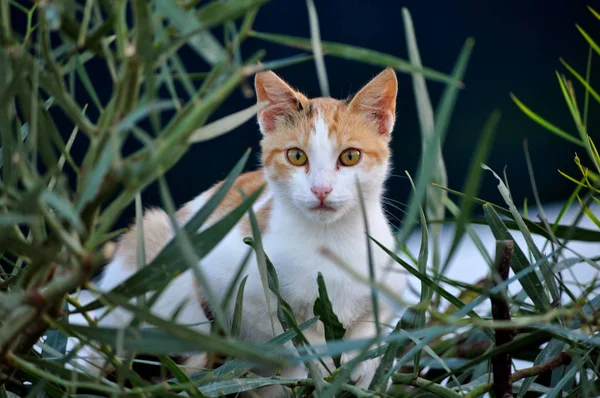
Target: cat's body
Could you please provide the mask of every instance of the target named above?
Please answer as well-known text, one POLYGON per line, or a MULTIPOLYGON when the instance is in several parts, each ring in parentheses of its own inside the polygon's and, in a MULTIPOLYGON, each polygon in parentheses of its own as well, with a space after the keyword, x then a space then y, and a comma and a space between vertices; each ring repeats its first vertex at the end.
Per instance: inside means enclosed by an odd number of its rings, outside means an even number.
MULTIPOLYGON (((369 338, 375 334, 371 288, 322 253, 325 248, 366 281, 369 277, 369 261, 364 223, 356 183, 360 183, 371 237, 393 250, 394 239, 382 206, 383 184, 388 174, 389 154, 388 144, 393 125, 397 85, 394 71, 387 69, 348 102, 322 98, 310 100, 290 88, 272 72, 259 73, 256 78, 257 100, 269 102, 259 113, 259 123, 264 136, 261 143, 263 169, 241 175, 203 229, 209 226, 242 202, 238 187, 248 196, 265 183, 264 190, 253 206, 261 232, 264 249, 277 270, 281 295, 291 306, 300 323, 313 317, 313 306, 318 294, 317 277, 319 272, 323 275, 334 311, 346 329, 345 339, 369 338)), ((247 215, 199 264, 220 303, 249 249, 242 239, 252 235, 249 219, 247 215)), ((263 342, 274 337, 264 291, 255 257, 253 255, 243 273, 248 276, 245 288, 241 339, 263 342)), ((177 322, 187 324, 207 322, 203 295, 192 272, 188 270, 172 282, 152 309, 156 314, 168 319, 184 300, 188 302, 179 313, 177 322)), ((103 291, 109 290, 136 272, 136 232, 133 228, 121 239, 114 259, 106 268, 98 287, 103 291)), ((151 261, 173 236, 169 218, 161 209, 146 211, 143 223, 147 262, 151 261)), ((372 242, 372 256, 377 280, 397 292, 402 286, 402 274, 387 269, 391 258, 372 242)), ((200 209, 217 189, 217 185, 186 204, 176 213, 181 226, 200 209)), ((357 366, 351 378, 364 388, 369 384, 379 360, 372 360, 357 366)), ((131 319, 121 310, 117 310, 101 321, 104 326, 124 326, 131 319)), ((319 322, 304 333, 311 343, 318 346, 325 343, 323 325, 319 322)), ((394 314, 382 296, 379 312, 380 322, 387 326, 394 314)), ((296 377, 306 375, 304 366, 280 370, 283 376, 296 377)), ((261 390, 261 395, 277 396, 282 393, 281 386, 261 390)), ((283 331, 274 312, 275 336, 283 331)), ((227 321, 231 322, 234 300, 226 311, 227 321)), ((188 364, 203 365, 200 357, 188 359, 188 364)), ((276 310, 276 297, 271 295, 271 309, 276 310)), ((207 332, 210 327, 204 324, 194 327, 207 332)), ((353 356, 349 353, 342 357, 343 363, 353 356)), ((265 376, 273 370, 262 369, 265 376)))

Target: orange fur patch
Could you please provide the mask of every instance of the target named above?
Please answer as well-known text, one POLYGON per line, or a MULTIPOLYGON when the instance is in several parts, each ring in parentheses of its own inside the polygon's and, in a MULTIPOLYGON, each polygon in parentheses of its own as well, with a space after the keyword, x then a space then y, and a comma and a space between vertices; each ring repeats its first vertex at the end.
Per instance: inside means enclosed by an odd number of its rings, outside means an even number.
MULTIPOLYGON (((143 220, 145 258, 147 263, 151 262, 171 238, 172 234, 170 221, 168 215, 162 210, 157 208, 146 210, 143 220)), ((118 244, 117 254, 123 261, 125 266, 137 268, 137 248, 138 244, 137 233, 137 226, 134 224, 127 233, 123 235, 118 244)))
MULTIPOLYGON (((171 223, 167 214, 162 210, 157 208, 145 210, 143 222, 146 263, 150 263, 160 252, 172 237, 171 223)), ((208 219, 206 223, 211 224, 218 221, 225 215, 242 203, 243 198, 238 189, 241 189, 246 197, 253 194, 265 183, 263 171, 258 170, 240 175, 221 202, 208 219)), ((123 259, 124 266, 137 268, 137 229, 134 223, 128 232, 122 236, 118 244, 117 255, 123 259)), ((188 202, 176 212, 176 218, 182 227, 193 215, 192 202, 188 202)), ((270 213, 270 202, 267 202, 256 214, 259 227, 261 231, 266 230, 270 213)), ((249 218, 246 214, 240 222, 241 231, 245 234, 251 230, 249 218)), ((219 182, 209 189, 209 196, 213 195, 224 182, 219 182)))
MULTIPOLYGON (((240 189, 244 194, 247 197, 255 193, 262 185, 266 184, 263 171, 261 170, 255 170, 257 171, 248 172, 240 175, 219 205, 211 215, 207 221, 210 223, 214 222, 218 220, 242 203, 244 199, 241 194, 240 189)), ((209 194, 211 197, 219 188, 223 182, 220 182, 210 189, 209 194)), ((265 193, 264 189, 261 196, 265 193)))

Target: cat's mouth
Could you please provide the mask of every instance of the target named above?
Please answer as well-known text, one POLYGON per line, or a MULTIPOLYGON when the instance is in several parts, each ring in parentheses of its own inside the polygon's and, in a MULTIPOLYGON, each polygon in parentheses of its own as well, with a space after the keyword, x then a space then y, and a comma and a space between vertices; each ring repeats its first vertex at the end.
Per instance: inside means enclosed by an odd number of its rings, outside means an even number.
POLYGON ((333 207, 327 205, 327 204, 322 203, 318 205, 311 208, 309 209, 312 211, 319 212, 323 211, 324 212, 332 212, 337 210, 333 207))

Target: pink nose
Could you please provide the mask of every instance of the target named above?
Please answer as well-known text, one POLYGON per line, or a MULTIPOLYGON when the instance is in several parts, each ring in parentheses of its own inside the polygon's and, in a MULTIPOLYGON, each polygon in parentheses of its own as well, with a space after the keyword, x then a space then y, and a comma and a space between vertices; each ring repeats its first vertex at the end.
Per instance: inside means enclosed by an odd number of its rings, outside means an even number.
POLYGON ((331 191, 332 190, 330 186, 324 185, 317 185, 319 186, 314 186, 310 189, 316 197, 321 201, 323 201, 328 195, 331 191))

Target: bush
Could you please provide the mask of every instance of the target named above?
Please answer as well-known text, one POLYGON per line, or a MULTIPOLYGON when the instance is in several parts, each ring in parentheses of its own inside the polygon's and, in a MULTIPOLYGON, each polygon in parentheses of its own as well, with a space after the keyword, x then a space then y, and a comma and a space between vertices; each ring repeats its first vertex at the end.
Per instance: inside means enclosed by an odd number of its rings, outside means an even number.
MULTIPOLYGON (((28 7, 10 0, 0 0, 0 133, 2 148, 0 243, 2 258, 0 283, 0 396, 27 395, 69 396, 86 392, 97 395, 213 396, 236 393, 269 384, 283 384, 292 387, 295 396, 357 395, 476 397, 492 391, 495 396, 598 396, 598 312, 597 280, 585 281, 578 297, 560 277, 560 273, 583 261, 598 270, 598 258, 587 258, 568 248, 571 241, 600 242, 600 232, 560 223, 563 211, 555 222, 531 220, 513 204, 507 183, 495 175, 504 204, 493 204, 476 197, 500 113, 494 112, 485 126, 462 193, 448 188, 441 148, 473 44, 468 38, 450 76, 422 67, 408 10, 403 11, 410 61, 362 48, 319 41, 315 4, 308 0, 312 38, 300 38, 253 31, 253 19, 266 0, 230 0, 181 4, 170 0, 36 2, 28 7), (325 54, 412 73, 424 148, 408 210, 398 235, 398 251, 388 250, 397 263, 421 281, 421 303, 409 307, 391 333, 380 336, 381 349, 363 352, 360 359, 382 354, 382 362, 369 391, 359 389, 347 380, 354 363, 349 362, 320 382, 314 377, 303 380, 259 377, 249 372, 248 362, 273 363, 284 341, 301 341, 302 329, 320 318, 331 328, 326 289, 322 285, 321 310, 303 326, 281 313, 286 332, 272 341, 268 350, 216 334, 206 335, 152 316, 146 302, 128 300, 158 291, 188 265, 186 252, 203 257, 251 207, 253 195, 211 229, 195 233, 219 203, 212 199, 178 234, 187 238, 170 243, 152 262, 117 288, 82 307, 75 294, 80 288, 95 289, 90 278, 109 261, 114 250, 115 222, 127 207, 135 203, 137 217, 141 214, 141 190, 158 181, 165 209, 172 215, 174 206, 163 175, 194 145, 228 132, 254 116, 260 104, 206 124, 229 95, 257 71, 315 60, 322 92, 327 93, 327 78, 322 60, 325 54), (449 279, 443 274, 467 233, 491 266, 490 277, 477 286, 449 279), (68 336, 79 338, 85 345, 98 343, 117 371, 115 380, 74 371, 76 351, 65 350, 68 336), (87 326, 69 324, 68 316, 107 306, 126 306, 136 317, 127 330, 99 328, 91 317, 87 326), (249 36, 305 50, 297 56, 261 63, 263 52, 242 60, 240 48, 249 36), (187 374, 166 354, 205 350, 227 356, 223 365, 187 374), (100 83, 87 73, 88 62, 103 62, 112 76, 113 92, 108 103, 100 102, 94 88, 100 83), (184 45, 194 50, 211 66, 207 73, 186 72, 177 55, 184 45), (498 242, 494 259, 486 252, 472 224, 486 224, 498 242), (429 99, 425 79, 443 81, 447 87, 435 113, 429 99), (450 253, 442 257, 440 237, 442 223, 455 224, 450 253), (406 239, 420 220, 422 248, 416 257, 406 246, 406 239), (81 162, 76 162, 70 151, 75 138, 88 144, 81 162), (29 21, 24 31, 11 27, 11 16, 22 12, 29 21), (69 137, 56 127, 56 117, 66 117, 74 127, 69 137), (533 360, 533 367, 512 371, 511 359, 533 360), (122 150, 125 140, 138 140, 139 148, 128 155, 122 150), (83 103, 73 90, 83 86, 91 103, 83 103), (517 281, 523 288, 518 295, 509 295, 506 288, 517 281), (525 237, 526 247, 520 247, 512 237, 515 232, 525 237), (216 27, 225 31, 222 43, 210 33, 216 27), (149 364, 153 378, 131 364, 149 364), (474 309, 490 299, 491 313, 474 309), (455 297, 443 286, 459 287, 461 294, 455 297), (482 205, 484 217, 473 217, 474 207, 482 205), (545 244, 537 245, 531 235, 543 236, 545 244), (163 127, 164 111, 175 111, 163 127), (390 377, 394 384, 386 393, 383 389, 390 377), (119 355, 124 348, 139 355, 119 355), (139 328, 140 321, 151 324, 153 328, 139 328), (141 121, 150 126, 151 133, 140 127, 141 121), (141 354, 153 355, 151 360, 140 360, 141 354), (447 194, 461 197, 458 205, 447 194)), ((590 169, 576 156, 581 178, 561 173, 577 185, 564 210, 578 199, 581 216, 600 226, 591 204, 599 201, 600 157, 587 131, 588 99, 600 100, 588 79, 563 62, 565 67, 585 88, 584 111, 578 107, 573 84, 562 74, 557 77, 579 136, 571 135, 542 118, 513 96, 516 104, 535 122, 584 149, 590 169)), ((365 347, 365 341, 330 341, 324 355, 340 355, 343 351, 365 347)), ((223 194, 243 169, 248 153, 233 168, 224 185, 223 194)), ((267 261, 271 289, 277 294, 277 272, 267 261)), ((580 28, 593 50, 600 53, 598 45, 580 28)), ((300 359, 309 354, 308 348, 298 344, 300 359)))

